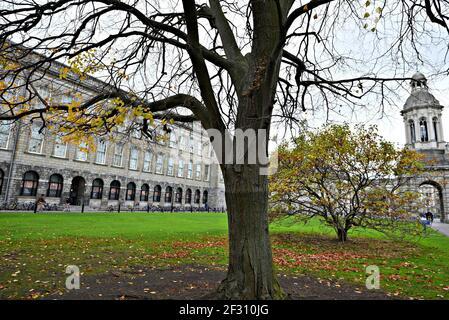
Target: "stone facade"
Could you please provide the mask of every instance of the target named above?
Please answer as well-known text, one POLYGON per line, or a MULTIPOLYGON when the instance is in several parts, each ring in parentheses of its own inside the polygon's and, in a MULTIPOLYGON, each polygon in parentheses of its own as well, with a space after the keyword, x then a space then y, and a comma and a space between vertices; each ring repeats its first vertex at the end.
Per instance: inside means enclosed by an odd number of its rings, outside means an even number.
MULTIPOLYGON (((95 152, 87 153, 79 146, 64 144, 48 133, 40 133, 32 126, 39 126, 38 122, 31 124, 18 121, 12 124, 4 122, 0 123, 0 199, 4 202, 34 202, 41 194, 45 195, 47 203, 55 203, 62 205, 69 199, 72 205, 79 206, 83 204, 93 209, 103 210, 109 207, 137 207, 144 208, 148 206, 169 207, 206 207, 220 209, 225 208, 224 189, 223 180, 219 166, 215 162, 215 157, 209 138, 199 122, 186 125, 173 125, 169 138, 165 141, 140 138, 134 134, 120 134, 120 142, 113 143, 96 138, 97 147, 95 152), (111 195, 111 186, 118 182, 120 186, 118 199, 111 195), (157 201, 157 191, 160 186, 160 201, 157 201), (105 143, 105 150, 98 147, 99 143, 105 143), (190 203, 187 194, 189 189, 192 194, 190 203), (29 180, 30 175, 36 177, 37 181, 29 180), (99 184, 95 189, 94 180, 99 184), (194 196, 200 194, 200 198, 194 196)), ((42 82, 42 91, 54 95, 56 100, 65 98, 54 94, 64 95, 66 91, 71 94, 94 95, 96 87, 107 85, 91 77, 82 83, 72 79, 61 79, 48 72, 42 82)))

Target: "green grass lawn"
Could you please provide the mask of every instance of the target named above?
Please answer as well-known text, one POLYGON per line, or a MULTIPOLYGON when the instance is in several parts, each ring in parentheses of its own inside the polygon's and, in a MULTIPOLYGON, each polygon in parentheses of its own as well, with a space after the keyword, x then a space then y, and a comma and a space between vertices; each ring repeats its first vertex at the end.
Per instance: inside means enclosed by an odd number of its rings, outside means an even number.
MULTIPOLYGON (((144 267, 160 267, 184 264, 208 265, 225 268, 227 259, 227 222, 225 214, 217 213, 48 213, 41 214, 23 213, 0 213, 0 298, 38 298, 48 294, 63 291, 66 276, 64 272, 67 265, 78 265, 83 274, 101 274, 110 271, 144 267)), ((378 265, 381 273, 381 288, 393 296, 434 299, 449 299, 449 238, 432 231, 422 238, 405 241, 391 240, 377 232, 359 229, 351 232, 349 236, 351 241, 341 244, 335 241, 333 231, 314 220, 307 224, 293 224, 287 220, 271 225, 274 259, 279 272, 305 274, 327 279, 352 283, 363 287, 366 278, 365 269, 368 265, 378 265)))

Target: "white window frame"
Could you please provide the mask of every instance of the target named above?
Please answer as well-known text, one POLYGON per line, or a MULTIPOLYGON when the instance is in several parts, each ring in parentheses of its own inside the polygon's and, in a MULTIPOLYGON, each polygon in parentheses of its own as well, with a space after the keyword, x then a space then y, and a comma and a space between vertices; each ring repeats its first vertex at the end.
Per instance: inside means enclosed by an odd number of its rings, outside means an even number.
POLYGON ((190 153, 194 153, 194 140, 193 136, 190 136, 189 141, 189 151, 190 153))
POLYGON ((122 144, 115 144, 114 150, 113 159, 112 165, 116 167, 122 167, 123 165, 123 161, 124 145, 122 144), (120 157, 120 164, 117 164, 116 161, 117 157, 120 157), (117 153, 118 147, 121 152, 120 154, 117 153))
POLYGON ((86 148, 88 147, 86 143, 82 142, 77 148, 75 156, 75 159, 78 161, 87 162, 88 160, 88 152, 84 151, 80 151, 82 150, 80 148, 84 147, 86 148), (80 157, 80 155, 84 155, 84 157, 80 157))
POLYGON ((195 169, 195 179, 197 180, 201 180, 201 164, 196 164, 195 169))
POLYGON ((133 146, 130 149, 129 165, 129 169, 134 170, 138 170, 138 169, 139 149, 137 147, 133 146))
POLYGON ((28 151, 29 153, 38 154, 42 154, 43 147, 44 143, 44 133, 38 133, 39 130, 41 125, 39 124, 32 124, 31 129, 29 142, 28 147, 28 151), (35 138, 33 138, 33 129, 35 129, 36 127, 37 133, 41 136, 40 145, 40 150, 38 151, 34 151, 30 150, 32 140, 38 140, 35 138))
POLYGON ((2 135, 2 134, 6 136, 6 141, 5 146, 0 146, 0 149, 8 149, 10 140, 12 125, 13 124, 7 121, 0 121, 0 127, 5 127, 5 129, 4 131, 0 129, 0 135, 2 135))
POLYGON ((169 138, 169 147, 173 148, 177 148, 177 140, 175 135, 172 130, 169 135, 170 135, 169 138))
POLYGON ((209 181, 210 179, 210 165, 205 165, 204 168, 205 177, 205 181, 209 181))
POLYGON ((182 177, 183 179, 184 175, 184 160, 182 159, 180 159, 178 164, 177 177, 182 177))
POLYGON ((61 138, 58 134, 55 138, 53 149, 53 157, 60 158, 65 158, 67 157, 67 153, 68 143, 63 143, 61 140, 61 138), (64 148, 64 154, 62 155, 58 155, 56 152, 58 146, 63 146, 64 148))
POLYGON ((173 158, 170 157, 168 160, 167 171, 167 175, 172 176, 174 176, 174 162, 173 158))
POLYGON ((97 144, 97 149, 95 163, 98 164, 105 165, 107 160, 107 152, 108 146, 106 141, 101 139, 100 139, 97 144), (101 153, 105 156, 103 156, 103 161, 99 161, 99 155, 100 145, 104 145, 104 151, 101 153))
POLYGON ((151 151, 147 150, 146 149, 144 156, 144 160, 143 167, 142 171, 147 172, 151 172, 152 161, 153 157, 153 153, 151 151), (147 156, 148 155, 150 156, 147 156))
POLYGON ((158 154, 156 158, 156 164, 155 173, 159 174, 163 174, 164 160, 164 155, 162 154, 158 154))
POLYGON ((190 179, 194 178, 193 177, 193 161, 189 161, 188 166, 187 178, 190 179))

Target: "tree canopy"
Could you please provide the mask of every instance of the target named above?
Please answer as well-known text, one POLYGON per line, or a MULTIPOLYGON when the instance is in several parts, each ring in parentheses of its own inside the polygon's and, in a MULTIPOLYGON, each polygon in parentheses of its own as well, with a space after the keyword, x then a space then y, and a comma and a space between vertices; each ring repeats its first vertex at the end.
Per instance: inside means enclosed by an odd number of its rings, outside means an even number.
POLYGON ((409 233, 415 225, 407 223, 417 219, 419 211, 418 192, 411 189, 408 183, 424 170, 425 166, 423 156, 415 151, 406 149, 396 149, 394 145, 381 137, 374 126, 366 128, 359 126, 353 131, 346 125, 331 125, 314 132, 305 132, 294 140, 294 145, 291 149, 285 144, 279 148, 279 169, 276 175, 272 176, 270 182, 271 199, 274 215, 295 215, 301 220, 307 220, 318 216, 328 225, 334 228, 340 241, 346 241, 348 231, 353 227, 373 228, 382 232, 399 234, 403 231, 409 233))

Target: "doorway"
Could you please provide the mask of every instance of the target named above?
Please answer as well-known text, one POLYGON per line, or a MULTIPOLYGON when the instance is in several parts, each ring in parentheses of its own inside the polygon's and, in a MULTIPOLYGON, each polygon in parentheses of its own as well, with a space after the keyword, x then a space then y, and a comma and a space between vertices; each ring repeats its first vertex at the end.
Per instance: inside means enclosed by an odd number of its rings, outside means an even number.
POLYGON ((72 178, 72 181, 70 191, 70 204, 73 205, 79 206, 83 204, 86 183, 84 178, 79 176, 72 178))

